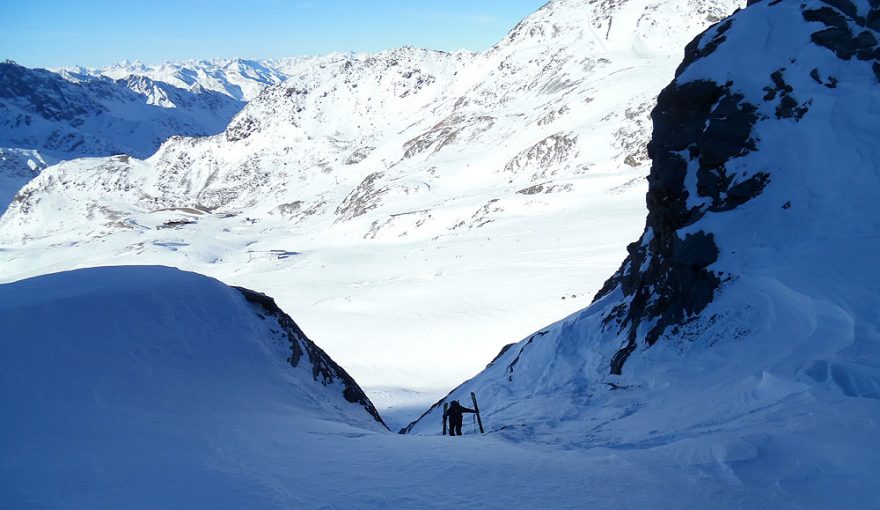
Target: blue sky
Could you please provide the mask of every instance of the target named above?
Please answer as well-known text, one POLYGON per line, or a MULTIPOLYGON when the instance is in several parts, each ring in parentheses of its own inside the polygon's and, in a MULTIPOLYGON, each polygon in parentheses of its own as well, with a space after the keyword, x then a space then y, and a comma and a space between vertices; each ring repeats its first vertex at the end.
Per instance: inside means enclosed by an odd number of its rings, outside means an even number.
POLYGON ((490 47, 521 19, 541 6, 546 0, 151 0, 1 0, 0 5, 0 59, 11 59, 29 67, 49 67, 79 65, 94 66, 108 65, 126 59, 155 63, 168 60, 221 57, 270 58, 328 53, 335 51, 375 51, 407 45, 444 50, 465 49, 480 50, 490 47))

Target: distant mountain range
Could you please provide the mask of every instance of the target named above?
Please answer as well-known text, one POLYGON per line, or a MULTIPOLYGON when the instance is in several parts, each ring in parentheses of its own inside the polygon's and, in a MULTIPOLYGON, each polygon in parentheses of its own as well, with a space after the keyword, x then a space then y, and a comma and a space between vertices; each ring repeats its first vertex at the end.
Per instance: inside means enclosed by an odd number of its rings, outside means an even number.
POLYGON ((197 136, 214 134, 223 130, 233 116, 244 106, 244 102, 201 87, 181 88, 140 75, 130 75, 117 79, 100 76, 60 74, 41 69, 28 69, 8 61, 0 64, 0 187, 0 208, 5 208, 16 191, 42 169, 55 162, 80 157, 108 156, 116 153, 148 158, 164 142, 173 135, 197 136))

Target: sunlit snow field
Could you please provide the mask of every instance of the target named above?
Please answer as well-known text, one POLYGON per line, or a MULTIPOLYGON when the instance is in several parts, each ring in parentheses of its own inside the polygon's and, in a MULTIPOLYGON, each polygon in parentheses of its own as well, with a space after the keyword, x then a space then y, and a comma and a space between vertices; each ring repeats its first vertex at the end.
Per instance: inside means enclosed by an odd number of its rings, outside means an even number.
POLYGON ((625 244, 637 238, 643 226, 645 182, 638 177, 643 170, 622 175, 588 176, 577 182, 577 189, 587 190, 554 201, 551 212, 543 212, 539 222, 524 204, 541 198, 523 197, 506 208, 521 207, 522 211, 461 235, 443 235, 436 239, 367 241, 345 231, 330 237, 325 232, 297 231, 283 220, 226 218, 169 211, 137 215, 125 220, 139 227, 102 238, 58 244, 56 240, 30 242, 25 248, 1 247, 0 279, 7 281, 79 267, 137 264, 163 264, 211 275, 228 284, 248 287, 272 296, 318 344, 355 377, 394 428, 405 425, 461 381, 478 373, 504 346, 563 316, 588 305, 606 278, 616 270, 625 254, 625 244), (155 229, 164 222, 183 218, 194 222, 179 229, 155 229), (629 188, 614 193, 608 190, 629 183, 629 188))

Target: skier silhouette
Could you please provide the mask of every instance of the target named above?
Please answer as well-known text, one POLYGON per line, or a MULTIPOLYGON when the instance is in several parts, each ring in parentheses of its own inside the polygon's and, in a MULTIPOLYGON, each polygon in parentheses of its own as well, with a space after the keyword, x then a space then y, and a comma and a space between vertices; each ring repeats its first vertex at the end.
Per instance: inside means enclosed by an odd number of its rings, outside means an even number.
POLYGON ((449 425, 449 436, 462 436, 462 431, 463 413, 475 413, 475 410, 461 406, 458 401, 455 400, 451 402, 447 412, 447 417, 449 425))

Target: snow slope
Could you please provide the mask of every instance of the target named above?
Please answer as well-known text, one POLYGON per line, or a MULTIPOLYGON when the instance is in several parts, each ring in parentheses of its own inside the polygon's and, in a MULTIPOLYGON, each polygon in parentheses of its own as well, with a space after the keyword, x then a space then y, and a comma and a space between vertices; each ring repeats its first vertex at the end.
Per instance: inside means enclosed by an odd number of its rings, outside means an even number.
POLYGON ((643 219, 649 114, 658 92, 671 78, 685 42, 744 3, 736 0, 706 2, 639 0, 604 2, 554 0, 518 25, 494 47, 477 55, 403 48, 374 55, 332 55, 311 60, 281 84, 266 89, 233 119, 223 134, 209 138, 173 138, 148 160, 111 158, 78 160, 54 166, 29 185, 0 221, 0 278, 7 280, 89 265, 159 263, 198 271, 275 295, 377 399, 433 401, 457 382, 477 372, 506 341, 583 307, 621 260, 626 243, 637 236, 643 219))
MULTIPOLYGON (((749 448, 702 447, 699 438, 673 448, 647 448, 643 445, 598 445, 590 449, 512 442, 498 434, 476 437, 468 424, 463 438, 405 436, 387 432, 361 406, 345 401, 339 381, 323 386, 304 356, 297 368, 290 367, 291 345, 282 325, 263 301, 249 302, 242 293, 206 277, 162 267, 131 267, 78 270, 0 285, 0 452, 0 507, 5 509, 186 508, 236 509, 343 508, 644 508, 865 508, 845 493, 832 505, 806 499, 823 483, 851 489, 858 480, 832 473, 823 480, 805 478, 800 485, 769 477, 739 482, 724 469, 724 459, 749 457, 749 448)), ((771 398, 782 390, 770 379, 753 398, 771 398)), ((803 458, 779 456, 780 462, 793 466, 803 458)), ((841 467, 809 464, 816 471, 841 467)), ((863 463, 846 468, 870 471, 863 463)), ((800 445, 786 445, 790 454, 800 445)), ((304 351, 309 343, 298 338, 304 351)))
MULTIPOLYGON (((750 508, 779 496, 794 508, 875 508, 878 500, 880 391, 880 267, 876 261, 880 219, 875 204, 880 188, 880 123, 880 56, 877 41, 880 7, 874 1, 757 2, 693 41, 674 81, 661 93, 654 111, 646 229, 617 273, 608 281, 592 305, 507 347, 484 371, 446 396, 469 404, 472 390, 481 397, 484 420, 492 433, 516 441, 540 442, 568 448, 604 448, 663 456, 674 470, 698 468, 735 486, 773 485, 764 496, 743 503, 750 508)), ((409 433, 437 435, 443 400, 407 428, 409 433)))
MULTIPOLYGON (((252 435, 265 427, 290 432, 347 424, 366 431, 386 430, 371 404, 351 378, 321 351, 265 296, 233 289, 209 278, 161 266, 89 269, 44 276, 0 286, 0 389, 0 445, 4 455, 0 468, 0 507, 9 508, 108 506, 112 492, 139 493, 172 483, 192 484, 194 493, 177 494, 178 502, 190 500, 203 484, 239 483, 245 491, 254 490, 245 466, 236 466, 233 452, 254 442, 252 435)), ((148 499, 138 502, 143 507, 158 504, 158 500, 148 499)))

